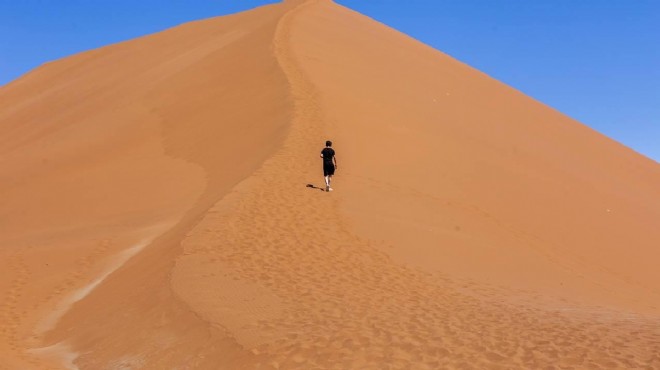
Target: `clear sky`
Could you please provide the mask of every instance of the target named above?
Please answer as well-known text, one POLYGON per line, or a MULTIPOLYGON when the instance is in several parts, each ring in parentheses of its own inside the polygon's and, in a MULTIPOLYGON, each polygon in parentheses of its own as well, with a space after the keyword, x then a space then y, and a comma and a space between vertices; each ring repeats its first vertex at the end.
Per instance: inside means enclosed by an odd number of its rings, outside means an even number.
MULTIPOLYGON (((340 4, 350 7, 416 38, 502 81, 642 153, 660 162, 660 0, 366 0, 337 0, 340 4)), ((277 1, 253 0, 138 0, 0 0, 0 85, 5 84, 44 62, 108 44, 159 31, 188 21, 230 13, 277 1)))

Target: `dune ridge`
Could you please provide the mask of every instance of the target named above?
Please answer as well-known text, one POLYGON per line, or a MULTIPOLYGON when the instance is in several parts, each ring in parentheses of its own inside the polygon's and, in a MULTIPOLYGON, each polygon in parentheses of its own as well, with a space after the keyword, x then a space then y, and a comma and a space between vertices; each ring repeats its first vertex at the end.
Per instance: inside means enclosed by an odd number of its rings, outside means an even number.
MULTIPOLYGON (((62 203, 52 202, 41 221, 28 211, 0 240, 6 268, 0 286, 3 295, 2 320, 12 324, 1 331, 0 352, 8 358, 6 368, 430 368, 660 368, 656 273, 652 268, 653 246, 660 238, 651 221, 660 213, 657 165, 471 69, 329 0, 288 1, 228 17, 198 22, 52 64, 1 91, 9 105, 0 106, 1 129, 18 137, 0 146, 0 152, 9 154, 10 178, 27 181, 44 172, 42 188, 4 187, 3 191, 21 201, 53 184, 62 203), (73 126, 78 135, 61 145, 51 135, 83 111, 70 112, 67 119, 49 121, 50 132, 25 132, 33 114, 58 110, 42 100, 25 98, 49 71, 68 85, 68 70, 89 69, 91 78, 122 58, 130 58, 111 76, 128 75, 124 87, 112 87, 118 97, 128 93, 136 103, 120 106, 122 114, 98 114, 98 132, 73 126), (118 182, 145 184, 127 197, 107 191, 94 209, 72 210, 59 224, 50 219, 80 197, 57 181, 62 172, 98 177, 97 165, 123 157, 114 173, 118 182), (111 256, 144 238, 139 227, 166 220, 177 222, 78 300, 43 338, 33 332, 39 321, 55 309, 61 298, 104 275, 111 256), (305 186, 320 185, 318 152, 326 138, 336 138, 340 166, 334 194, 305 186), (87 151, 95 161, 72 161, 82 137, 106 137, 113 122, 122 115, 135 121, 115 143, 87 151), (512 191, 554 214, 586 209, 578 217, 558 221, 511 195, 512 191), (133 92, 131 55, 139 51, 140 65, 138 89, 133 92), (63 152, 56 163, 36 168, 44 154, 63 152), (627 249, 617 244, 622 239, 637 247, 626 263, 620 261, 627 249), (174 168, 169 176, 141 173, 158 162, 157 169, 174 168), (146 188, 160 188, 151 199, 140 199, 146 188), (53 271, 39 271, 58 254, 53 271), (493 167, 511 176, 503 179, 493 174, 493 167), (149 148, 148 156, 126 144, 149 148), (25 349, 46 347, 43 356, 25 349), (575 203, 557 203, 562 194, 575 203), (607 255, 592 257, 598 246, 607 255), (567 153, 578 158, 566 165, 567 153), (574 223, 574 235, 563 230, 574 223), (487 106, 495 115, 478 111, 487 106), (493 126, 479 124, 487 117, 493 126)), ((104 93, 86 114, 102 106, 113 80, 92 80, 58 95, 55 104, 69 104, 85 86, 102 85, 104 93)), ((91 182, 81 189, 104 189, 100 182, 91 182)))
MULTIPOLYGON (((286 368, 308 367, 379 368, 386 364, 395 368, 437 368, 454 367, 491 368, 560 366, 599 367, 637 367, 657 362, 658 331, 653 328, 658 316, 634 315, 577 305, 545 308, 534 305, 504 303, 483 285, 464 288, 451 278, 435 276, 398 263, 382 252, 376 240, 363 238, 349 225, 336 200, 319 198, 316 191, 300 188, 307 178, 313 177, 318 164, 294 159, 314 157, 314 142, 321 142, 328 130, 322 96, 301 67, 291 46, 288 53, 278 53, 281 64, 289 77, 296 100, 296 110, 290 134, 280 154, 270 160, 230 202, 221 204, 200 223, 183 243, 187 254, 182 260, 182 271, 197 271, 199 265, 216 266, 206 278, 223 287, 222 273, 274 291, 280 301, 261 306, 258 296, 242 295, 253 306, 230 299, 218 305, 253 316, 252 325, 244 317, 245 327, 232 330, 238 342, 261 360, 246 367, 272 366, 286 368), (632 339, 631 352, 614 354, 610 350, 632 339), (637 337, 631 333, 641 329, 645 333, 637 337)), ((328 2, 306 2, 282 18, 280 36, 292 39, 292 24, 307 10, 330 11, 319 6, 328 2)), ((200 311, 215 303, 195 292, 187 296, 200 311)), ((224 326, 225 315, 207 318, 224 326)), ((300 28, 300 34, 310 35, 309 29, 300 28)))

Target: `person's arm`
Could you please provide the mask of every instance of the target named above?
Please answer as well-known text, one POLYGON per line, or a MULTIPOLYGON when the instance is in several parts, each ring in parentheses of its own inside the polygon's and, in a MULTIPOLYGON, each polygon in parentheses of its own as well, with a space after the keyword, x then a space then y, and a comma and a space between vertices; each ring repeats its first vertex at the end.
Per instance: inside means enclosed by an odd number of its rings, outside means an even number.
POLYGON ((334 157, 333 155, 333 159, 335 168, 336 169, 338 168, 337 163, 336 155, 334 157))

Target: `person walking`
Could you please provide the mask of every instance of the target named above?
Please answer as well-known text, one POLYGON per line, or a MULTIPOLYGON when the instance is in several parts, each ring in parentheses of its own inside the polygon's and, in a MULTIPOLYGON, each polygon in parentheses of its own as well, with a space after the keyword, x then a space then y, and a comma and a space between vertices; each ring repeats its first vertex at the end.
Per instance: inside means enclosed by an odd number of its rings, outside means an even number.
POLYGON ((326 146, 321 152, 320 156, 323 160, 323 169, 326 187, 326 192, 334 190, 330 187, 332 178, 337 168, 337 163, 335 151, 331 148, 333 143, 330 140, 326 141, 326 146))

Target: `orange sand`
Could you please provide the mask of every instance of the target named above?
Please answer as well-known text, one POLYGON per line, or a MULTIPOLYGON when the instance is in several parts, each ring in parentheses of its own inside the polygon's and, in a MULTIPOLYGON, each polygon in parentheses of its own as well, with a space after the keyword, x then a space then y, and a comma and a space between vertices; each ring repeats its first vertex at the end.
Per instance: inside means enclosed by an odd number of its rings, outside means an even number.
POLYGON ((48 63, 0 90, 0 369, 95 369, 144 368, 246 369, 525 368, 660 368, 660 233, 660 165, 463 64, 382 25, 327 0, 288 1, 235 15, 190 23, 174 29, 48 63), (339 166, 332 194, 305 185, 322 185, 319 151, 327 138, 334 140, 339 166))

